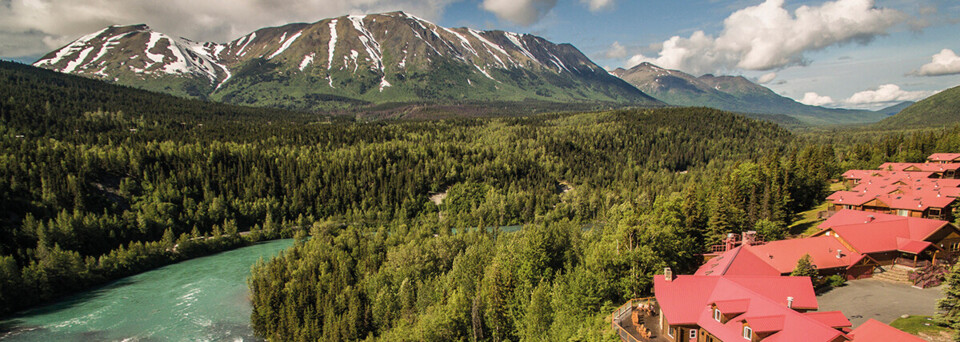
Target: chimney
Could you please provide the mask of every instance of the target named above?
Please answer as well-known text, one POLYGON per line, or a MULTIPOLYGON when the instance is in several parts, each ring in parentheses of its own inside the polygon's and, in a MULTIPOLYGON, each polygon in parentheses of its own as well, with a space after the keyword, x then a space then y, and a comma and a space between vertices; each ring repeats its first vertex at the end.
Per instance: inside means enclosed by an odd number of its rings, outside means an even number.
POLYGON ((838 249, 837 251, 837 255, 835 256, 839 259, 842 258, 842 250, 838 249))
POLYGON ((788 295, 787 300, 787 307, 791 309, 792 309, 793 304, 794 300, 794 297, 789 297, 788 295))
POLYGON ((664 275, 665 281, 671 282, 673 280, 673 276, 672 269, 669 267, 665 267, 664 271, 664 275))

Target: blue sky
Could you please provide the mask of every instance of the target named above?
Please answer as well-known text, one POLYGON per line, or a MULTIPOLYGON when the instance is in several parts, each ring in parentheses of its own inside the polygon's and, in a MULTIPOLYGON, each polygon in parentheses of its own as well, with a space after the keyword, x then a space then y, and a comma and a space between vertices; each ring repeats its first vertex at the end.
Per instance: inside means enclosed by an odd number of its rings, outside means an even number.
POLYGON ((843 0, 821 1, 778 0, 692 0, 688 1, 610 0, 210 0, 201 3, 191 0, 0 0, 0 58, 29 61, 82 35, 112 24, 146 23, 158 31, 198 40, 227 41, 260 27, 295 22, 310 22, 341 15, 403 10, 446 26, 506 30, 539 35, 557 43, 571 43, 603 67, 630 67, 643 60, 698 75, 705 73, 740 75, 759 81, 779 93, 806 103, 848 108, 878 108, 903 100, 915 100, 960 84, 960 22, 960 2, 953 0, 843 0), (939 63, 931 63, 937 54, 939 63))

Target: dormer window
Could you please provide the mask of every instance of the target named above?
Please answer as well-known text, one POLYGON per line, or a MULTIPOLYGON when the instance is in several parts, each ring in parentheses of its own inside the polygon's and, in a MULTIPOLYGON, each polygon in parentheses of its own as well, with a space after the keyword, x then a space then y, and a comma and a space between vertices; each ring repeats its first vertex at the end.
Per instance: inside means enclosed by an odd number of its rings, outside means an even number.
POLYGON ((721 322, 722 316, 720 311, 717 307, 714 311, 714 318, 717 322, 721 322))
POLYGON ((744 326, 743 333, 743 337, 747 340, 752 340, 752 330, 750 327, 746 326, 744 326))

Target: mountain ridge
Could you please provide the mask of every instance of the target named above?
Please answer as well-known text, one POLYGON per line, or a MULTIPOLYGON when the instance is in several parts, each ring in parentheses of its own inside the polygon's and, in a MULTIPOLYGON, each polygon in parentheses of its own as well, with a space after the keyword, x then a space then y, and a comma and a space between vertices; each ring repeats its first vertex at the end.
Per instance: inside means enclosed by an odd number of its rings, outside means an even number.
POLYGON ((157 32, 145 25, 111 26, 80 38, 38 60, 35 66, 183 96, 201 98, 230 103, 302 109, 349 106, 357 101, 367 103, 480 100, 518 101, 533 100, 564 102, 602 102, 659 105, 658 101, 620 79, 612 76, 570 44, 556 44, 537 36, 496 30, 480 31, 468 28, 445 28, 402 11, 361 16, 343 16, 310 23, 296 23, 259 29, 226 43, 198 42, 157 32))
POLYGON ((862 110, 838 109, 806 105, 778 94, 768 88, 751 81, 742 76, 718 76, 707 74, 697 77, 678 70, 667 69, 645 62, 628 69, 619 68, 610 72, 657 99, 672 105, 687 106, 702 106, 737 112, 755 114, 784 114, 800 120, 808 124, 837 124, 877 122, 886 117, 884 113, 862 110))
POLYGON ((945 90, 913 104, 894 115, 876 124, 876 127, 889 129, 910 128, 947 127, 960 123, 960 86, 956 86, 945 90))

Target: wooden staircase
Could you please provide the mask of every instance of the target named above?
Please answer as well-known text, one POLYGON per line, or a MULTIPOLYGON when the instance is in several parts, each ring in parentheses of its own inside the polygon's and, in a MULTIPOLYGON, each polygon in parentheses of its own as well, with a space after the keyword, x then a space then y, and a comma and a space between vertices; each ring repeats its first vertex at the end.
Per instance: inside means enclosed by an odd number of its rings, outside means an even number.
POLYGON ((905 284, 909 285, 913 285, 913 283, 909 277, 909 273, 914 270, 898 265, 891 265, 883 268, 885 271, 881 273, 875 273, 872 278, 876 279, 881 280, 889 282, 905 284))

